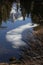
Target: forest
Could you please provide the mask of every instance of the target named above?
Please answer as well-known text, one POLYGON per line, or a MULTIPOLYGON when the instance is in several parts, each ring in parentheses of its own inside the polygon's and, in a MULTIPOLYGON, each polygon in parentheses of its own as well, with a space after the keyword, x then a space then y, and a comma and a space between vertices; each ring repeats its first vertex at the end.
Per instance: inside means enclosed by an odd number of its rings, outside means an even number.
MULTIPOLYGON (((41 24, 42 23, 43 25, 43 1, 41 0, 26 0, 28 1, 24 0, 0 0, 0 8, 1 6, 0 11, 0 22, 2 19, 5 20, 9 18, 9 15, 13 2, 18 2, 16 3, 20 2, 21 12, 22 10, 22 15, 24 18, 24 20, 27 13, 27 18, 30 12, 31 14, 32 20, 36 22, 41 24)), ((18 4, 17 7, 18 9, 18 4)))

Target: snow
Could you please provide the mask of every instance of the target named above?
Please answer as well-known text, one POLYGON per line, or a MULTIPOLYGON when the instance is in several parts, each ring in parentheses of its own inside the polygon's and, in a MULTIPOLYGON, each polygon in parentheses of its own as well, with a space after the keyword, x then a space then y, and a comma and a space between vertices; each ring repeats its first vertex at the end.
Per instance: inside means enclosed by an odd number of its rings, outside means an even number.
MULTIPOLYGON (((30 28, 32 28, 31 30, 33 30, 33 27, 36 27, 37 26, 37 24, 34 24, 32 25, 31 14, 29 15, 29 18, 25 17, 25 20, 23 20, 23 17, 21 16, 20 5, 17 13, 17 6, 16 5, 17 5, 17 3, 14 3, 12 7, 12 10, 11 10, 10 14, 12 14, 13 17, 13 20, 17 17, 17 19, 15 21, 14 25, 13 25, 14 27, 12 28, 12 30, 8 31, 6 35, 6 39, 7 39, 7 41, 11 42, 12 43, 12 46, 13 48, 19 48, 20 46, 25 46, 27 44, 22 40, 22 34, 24 34, 24 32, 23 31, 30 28), (14 29, 13 29, 14 28, 14 29)), ((26 33, 25 35, 27 35, 26 33)), ((25 37, 27 37, 25 36, 25 37)), ((26 31, 25 31, 26 32, 26 31)))
MULTIPOLYGON (((17 27, 7 32, 7 34, 6 34, 6 39, 7 39, 7 41, 8 41, 12 43, 12 46, 13 48, 19 48, 20 46, 25 46, 27 44, 22 40, 22 32, 23 34, 25 33, 23 31, 30 28, 32 28, 31 30, 33 30, 33 27, 39 26, 37 24, 34 24, 32 25, 32 21, 31 21, 31 18, 27 18, 24 21, 22 20, 15 21, 15 24, 14 24, 15 26, 17 25, 17 27), (17 24, 17 22, 19 23, 17 24), (15 25, 16 24, 16 25, 15 25)), ((18 18, 21 19, 21 18, 18 18)), ((25 31, 26 32, 26 31, 25 31)), ((27 35, 27 34, 26 35, 27 35)))

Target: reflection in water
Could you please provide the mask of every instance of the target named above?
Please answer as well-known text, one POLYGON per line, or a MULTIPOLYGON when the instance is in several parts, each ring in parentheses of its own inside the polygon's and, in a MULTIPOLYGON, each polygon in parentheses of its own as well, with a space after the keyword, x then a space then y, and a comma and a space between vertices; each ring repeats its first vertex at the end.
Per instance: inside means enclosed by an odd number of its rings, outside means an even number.
MULTIPOLYGON (((21 45, 21 47, 27 45, 20 39, 24 38, 25 40, 25 37, 22 37, 22 33, 25 34, 24 36, 26 36, 26 33, 25 35, 26 32, 22 32, 25 30, 31 28, 37 27, 39 25, 35 24, 32 25, 32 23, 27 22, 31 20, 28 19, 24 21, 22 21, 18 24, 22 26, 20 26, 12 30, 7 32, 6 37, 7 40, 11 42, 12 42, 12 47, 15 48, 19 48, 21 45), (25 25, 24 23, 25 21, 25 25), (24 24, 24 25, 23 26, 23 24, 24 24)), ((30 29, 31 31, 33 30, 31 29, 30 29)), ((26 37, 26 38, 27 38, 28 37, 26 37)))
POLYGON ((8 60, 11 56, 15 56, 17 59, 19 55, 19 57, 21 56, 17 53, 21 52, 21 50, 22 48, 22 52, 24 53, 20 53, 25 55, 20 55, 23 57, 21 58, 24 62, 23 58, 24 58, 26 62, 27 59, 27 63, 31 61, 33 63, 34 61, 34 65, 37 63, 41 64, 40 63, 39 60, 37 60, 37 57, 39 59, 40 58, 41 59, 40 62, 42 59, 39 57, 42 57, 43 55, 42 51, 43 53, 43 39, 42 41, 43 37, 43 25, 41 26, 33 23, 36 23, 43 24, 43 9, 42 11, 43 7, 43 2, 32 1, 30 0, 31 1, 27 0, 28 1, 24 0, 19 0, 21 1, 16 0, 16 2, 12 1, 7 1, 9 0, 4 1, 4 0, 3 1, 0 5, 1 6, 0 9, 1 7, 0 14, 0 60, 1 58, 0 62, 3 61, 8 61, 8 60), (21 47, 21 44, 23 47, 23 43, 27 43, 28 45, 28 46, 24 48, 25 47, 21 48, 21 47), (20 49, 17 48, 18 46, 19 48, 20 49), (35 58, 35 61, 32 60, 34 60, 35 58), (13 24, 12 22, 13 20, 13 24), (21 42, 22 40, 22 44, 21 42), (22 38, 24 39, 21 39, 22 38))

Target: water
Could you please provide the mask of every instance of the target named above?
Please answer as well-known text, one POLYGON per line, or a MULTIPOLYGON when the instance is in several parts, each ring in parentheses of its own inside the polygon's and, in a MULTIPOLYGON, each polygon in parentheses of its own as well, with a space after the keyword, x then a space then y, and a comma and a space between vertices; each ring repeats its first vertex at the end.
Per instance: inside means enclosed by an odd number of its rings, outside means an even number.
MULTIPOLYGON (((22 33, 23 31, 27 29, 30 29, 30 31, 34 29, 32 28, 38 25, 34 24, 32 26, 31 18, 26 18, 26 20, 22 21, 24 20, 18 20, 14 22, 10 21, 5 22, 7 23, 3 22, 2 23, 2 27, 3 27, 5 28, 0 28, 0 62, 3 61, 8 61, 9 58, 13 56, 17 57, 18 59, 19 55, 18 53, 20 52, 19 46, 20 47, 21 46, 25 46, 27 44, 25 42, 21 40, 22 38, 22 33)), ((25 31, 25 32, 26 32, 27 31, 25 31)), ((23 33, 24 34, 26 33, 23 33)), ((26 36, 27 35, 25 35, 25 36, 26 36)))
MULTIPOLYGON (((11 57, 16 57, 17 58, 21 57, 19 56, 19 53, 20 53, 20 47, 27 46, 27 43, 24 41, 22 40, 31 39, 31 35, 33 39, 33 36, 31 32, 33 32, 34 30, 37 30, 35 28, 39 26, 39 24, 36 24, 36 23, 34 24, 34 23, 32 23, 32 19, 31 19, 31 16, 28 17, 25 17, 25 20, 24 21, 20 11, 20 12, 16 14, 15 9, 13 11, 11 11, 11 14, 13 15, 10 17, 10 19, 5 22, 5 21, 2 21, 1 25, 0 25, 0 62, 8 62, 11 57), (12 19, 12 16, 13 16, 13 19, 12 19), (29 38, 28 38, 28 35, 29 35, 29 38), (18 15, 17 17, 16 15, 18 15), (20 14, 20 15, 19 15, 20 14), (13 20, 13 21, 12 20, 13 20)), ((20 9, 20 8, 19 8, 20 9)))

